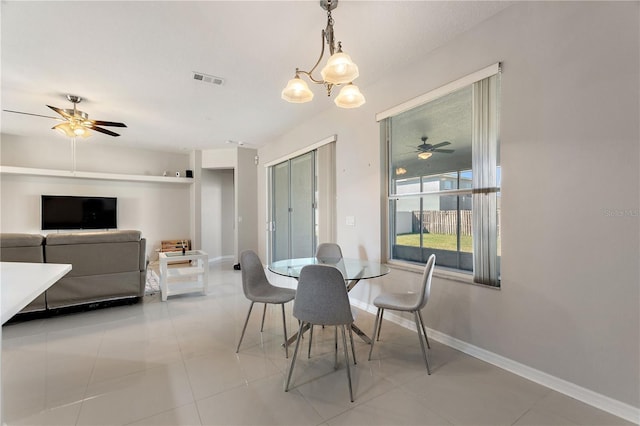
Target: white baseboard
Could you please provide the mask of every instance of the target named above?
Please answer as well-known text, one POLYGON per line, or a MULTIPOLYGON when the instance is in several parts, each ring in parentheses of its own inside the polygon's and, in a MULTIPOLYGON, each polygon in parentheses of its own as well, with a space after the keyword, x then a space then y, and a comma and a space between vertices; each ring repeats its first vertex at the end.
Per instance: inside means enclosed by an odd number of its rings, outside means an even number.
MULTIPOLYGON (((629 421, 638 424, 640 417, 640 409, 562 379, 481 348, 435 330, 427 328, 429 338, 508 371, 592 406, 629 421)), ((415 322, 392 312, 386 312, 383 318, 415 332, 415 322)), ((377 310, 375 306, 367 304, 357 300, 351 299, 351 304, 360 309, 375 315, 377 310)))
POLYGON ((213 258, 209 258, 208 263, 209 261, 209 264, 221 263, 235 260, 233 255, 227 255, 225 256, 218 256, 213 258))

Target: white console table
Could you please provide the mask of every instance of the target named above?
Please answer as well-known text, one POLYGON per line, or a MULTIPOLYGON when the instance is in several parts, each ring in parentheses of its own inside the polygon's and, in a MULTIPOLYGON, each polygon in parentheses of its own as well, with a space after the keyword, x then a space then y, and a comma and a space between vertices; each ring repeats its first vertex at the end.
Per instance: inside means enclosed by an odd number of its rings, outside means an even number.
POLYGON ((182 254, 182 252, 163 252, 159 253, 160 272, 160 285, 162 301, 166 301, 168 296, 172 295, 189 293, 199 291, 206 295, 208 287, 208 274, 209 270, 208 259, 208 254, 200 250, 190 250, 182 254), (184 267, 175 265, 169 269, 170 262, 187 263, 184 267))
POLYGON ((12 262, 0 262, 0 291, 1 311, 2 325, 28 304, 71 270, 72 266, 67 264, 32 263, 12 262))

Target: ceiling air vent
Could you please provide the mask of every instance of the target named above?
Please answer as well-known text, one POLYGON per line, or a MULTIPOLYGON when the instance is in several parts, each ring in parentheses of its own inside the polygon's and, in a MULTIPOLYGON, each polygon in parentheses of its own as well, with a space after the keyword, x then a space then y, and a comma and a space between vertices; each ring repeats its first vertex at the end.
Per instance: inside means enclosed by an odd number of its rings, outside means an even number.
POLYGON ((223 78, 198 72, 193 72, 193 79, 199 81, 216 85, 220 85, 219 86, 224 84, 224 80, 223 78))

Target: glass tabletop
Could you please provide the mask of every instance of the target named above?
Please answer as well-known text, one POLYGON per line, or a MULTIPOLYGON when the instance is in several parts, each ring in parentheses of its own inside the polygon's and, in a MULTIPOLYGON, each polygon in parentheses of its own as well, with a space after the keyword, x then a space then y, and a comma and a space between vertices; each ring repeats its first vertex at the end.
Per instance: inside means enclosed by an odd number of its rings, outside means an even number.
POLYGON ((345 279, 352 280, 367 279, 374 278, 385 275, 390 271, 387 265, 376 262, 368 261, 357 259, 344 258, 336 261, 324 260, 320 260, 314 257, 309 258, 305 258, 287 259, 274 262, 269 265, 269 270, 277 274, 295 278, 299 278, 301 269, 306 265, 317 264, 326 264, 335 266, 341 271, 345 279))
POLYGON ((186 250, 183 254, 181 251, 171 252, 162 252, 161 254, 166 257, 178 257, 196 255, 202 255, 206 254, 203 251, 199 250, 186 250))

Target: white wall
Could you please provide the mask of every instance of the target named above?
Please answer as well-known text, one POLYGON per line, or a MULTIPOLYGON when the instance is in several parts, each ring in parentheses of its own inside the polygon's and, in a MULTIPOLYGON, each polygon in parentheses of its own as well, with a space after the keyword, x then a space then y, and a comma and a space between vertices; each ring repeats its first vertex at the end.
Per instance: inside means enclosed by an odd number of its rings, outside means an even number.
POLYGON ((258 251, 257 241, 256 236, 258 232, 258 210, 256 205, 257 191, 257 170, 258 166, 255 159, 258 150, 246 148, 238 148, 237 155, 237 163, 234 180, 236 186, 235 190, 236 198, 236 225, 237 233, 236 262, 239 262, 240 253, 245 250, 251 250, 258 251))
MULTIPOLYGON (((109 196, 118 197, 118 229, 139 229, 147 240, 147 250, 150 260, 158 259, 155 250, 160 247, 160 240, 190 238, 190 184, 101 180, 2 174, 0 178, 0 231, 42 233, 40 229, 40 198, 41 194, 66 195, 109 196)), ((160 176, 164 170, 184 172, 188 167, 190 157, 186 154, 180 154, 120 148, 116 145, 110 147, 91 143, 87 141, 78 141, 77 170, 84 171, 148 175, 160 176)), ((0 158, 2 165, 68 170, 70 151, 63 149, 69 146, 67 140, 31 141, 2 135, 0 158)))
MULTIPOLYGON (((256 204, 257 194, 256 186, 257 180, 257 150, 252 148, 234 147, 235 148, 206 150, 202 152, 202 164, 203 172, 206 168, 211 172, 217 170, 231 171, 232 175, 226 177, 218 183, 211 185, 216 186, 222 185, 223 194, 219 196, 214 195, 214 200, 220 200, 220 209, 218 213, 222 222, 212 222, 208 224, 210 229, 206 232, 210 235, 220 234, 221 238, 220 246, 212 249, 227 256, 232 255, 235 262, 239 262, 239 254, 244 250, 250 249, 256 251, 258 250, 256 237, 258 220, 256 204), (227 192, 231 184, 232 193, 227 192)), ((203 199, 203 208, 211 211, 218 208, 209 201, 203 199)))
MULTIPOLYGON (((189 153, 184 154, 120 147, 116 139, 98 143, 89 138, 85 140, 78 140, 76 144, 76 170, 97 172, 161 176, 165 170, 169 176, 174 176, 177 171, 184 177, 185 170, 189 168, 189 153)), ((34 140, 10 135, 2 134, 0 149, 0 159, 2 165, 48 169, 72 170, 72 161, 71 140, 61 136, 52 130, 50 139, 42 140, 34 140)))
POLYGON ((234 195, 234 169, 216 170, 202 169, 202 193, 202 249, 208 253, 210 261, 229 256, 234 256, 234 228, 235 224, 234 195))
MULTIPOLYGON (((639 2, 522 2, 510 7, 427 56, 416 59, 414 66, 397 70, 395 77, 363 88, 368 103, 356 110, 338 110, 327 100, 328 110, 260 149, 261 162, 267 162, 332 134, 337 134, 337 236, 345 256, 379 259, 381 252, 382 205, 379 127, 374 118, 375 114, 498 61, 503 63, 501 105, 502 217, 502 289, 498 291, 436 277, 425 318, 428 327, 455 338, 569 382, 630 407, 639 408, 640 346, 639 286, 640 230, 639 75, 639 2), (356 226, 345 226, 345 216, 356 216, 356 226)), ((416 273, 394 270, 387 277, 359 284, 351 295, 367 305, 383 287, 399 289, 416 285, 419 277, 416 273)), ((264 173, 259 173, 259 219, 266 218, 264 173)), ((261 256, 265 255, 265 233, 259 232, 261 256)))

